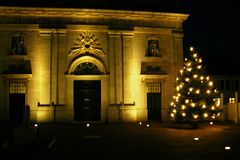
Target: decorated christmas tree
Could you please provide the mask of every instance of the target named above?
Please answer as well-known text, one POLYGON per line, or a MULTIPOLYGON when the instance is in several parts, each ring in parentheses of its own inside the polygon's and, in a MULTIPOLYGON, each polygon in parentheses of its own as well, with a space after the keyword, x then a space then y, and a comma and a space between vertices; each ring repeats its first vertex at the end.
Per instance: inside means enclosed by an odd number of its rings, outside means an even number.
POLYGON ((169 111, 169 116, 172 121, 181 123, 196 122, 201 122, 207 120, 212 120, 217 119, 221 116, 222 110, 220 106, 220 102, 219 95, 217 91, 213 81, 210 77, 205 75, 205 70, 202 64, 202 59, 196 52, 193 47, 190 47, 190 54, 188 58, 185 58, 183 67, 180 71, 179 75, 176 79, 175 87, 176 91, 174 97, 173 95, 173 100, 170 104, 169 111))

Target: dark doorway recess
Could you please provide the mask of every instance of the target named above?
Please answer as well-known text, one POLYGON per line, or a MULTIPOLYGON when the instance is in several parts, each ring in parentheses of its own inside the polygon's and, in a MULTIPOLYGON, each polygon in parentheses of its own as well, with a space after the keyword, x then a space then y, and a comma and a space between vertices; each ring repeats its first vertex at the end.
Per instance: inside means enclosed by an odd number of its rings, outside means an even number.
POLYGON ((147 93, 147 100, 148 116, 148 120, 153 121, 160 121, 161 119, 161 93, 147 93))
POLYGON ((9 94, 9 111, 10 123, 13 124, 19 125, 23 124, 23 108, 25 105, 25 94, 9 94))
POLYGON ((83 80, 75 80, 74 83, 74 120, 77 121, 99 121, 101 118, 101 81, 99 80, 91 80, 87 81, 83 80))

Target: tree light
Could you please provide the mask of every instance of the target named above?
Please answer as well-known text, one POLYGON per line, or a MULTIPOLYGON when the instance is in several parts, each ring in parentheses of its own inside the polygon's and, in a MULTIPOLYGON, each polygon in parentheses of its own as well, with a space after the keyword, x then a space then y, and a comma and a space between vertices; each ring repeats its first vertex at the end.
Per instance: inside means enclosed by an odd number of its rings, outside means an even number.
POLYGON ((195 103, 191 103, 191 106, 194 107, 195 107, 196 104, 195 103))
POLYGON ((212 86, 213 84, 213 82, 211 80, 208 84, 210 85, 208 86, 212 86))
POLYGON ((185 78, 185 80, 187 83, 190 79, 189 78, 185 78))
POLYGON ((196 94, 199 94, 200 92, 200 90, 198 88, 196 91, 196 94))
POLYGON ((186 109, 186 107, 187 106, 183 105, 181 107, 182 110, 186 109))
POLYGON ((209 114, 205 113, 202 115, 206 118, 209 116, 207 115, 209 114))
POLYGON ((191 46, 190 49, 191 53, 192 52, 194 51, 194 47, 191 46))
POLYGON ((195 113, 193 116, 194 119, 197 119, 198 117, 197 113, 196 115, 195 113))

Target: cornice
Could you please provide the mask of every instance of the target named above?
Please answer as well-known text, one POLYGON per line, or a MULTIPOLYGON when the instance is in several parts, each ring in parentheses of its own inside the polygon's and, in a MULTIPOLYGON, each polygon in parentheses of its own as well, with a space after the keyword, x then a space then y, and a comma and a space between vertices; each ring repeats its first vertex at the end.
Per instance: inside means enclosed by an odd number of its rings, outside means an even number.
POLYGON ((63 8, 43 8, 21 7, 6 7, 0 6, 0 15, 11 16, 35 16, 40 17, 44 16, 51 17, 66 17, 87 18, 97 18, 116 19, 120 19, 137 20, 141 20, 168 21, 176 21, 181 22, 185 21, 188 17, 190 15, 186 14, 178 13, 155 12, 138 11, 118 10, 94 9, 85 9, 63 8))

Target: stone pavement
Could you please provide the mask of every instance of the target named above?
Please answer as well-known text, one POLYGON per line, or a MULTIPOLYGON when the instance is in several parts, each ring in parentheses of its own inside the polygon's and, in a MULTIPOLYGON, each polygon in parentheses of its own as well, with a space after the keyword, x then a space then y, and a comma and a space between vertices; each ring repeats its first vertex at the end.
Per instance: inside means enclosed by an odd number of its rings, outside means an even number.
POLYGON ((1 132, 5 130, 5 140, 2 137, 0 152, 9 157, 14 156, 30 158, 49 158, 80 159, 129 159, 149 159, 172 160, 225 160, 238 159, 240 152, 240 124, 227 123, 225 122, 211 125, 206 123, 200 125, 199 129, 181 129, 167 128, 165 124, 161 123, 150 123, 148 128, 147 123, 137 124, 139 123, 109 124, 90 123, 89 127, 84 123, 52 124, 39 124, 37 129, 33 126, 25 128, 21 127, 13 128, 8 131, 2 127, 1 132), (226 146, 230 146, 230 150, 225 149, 226 146))

